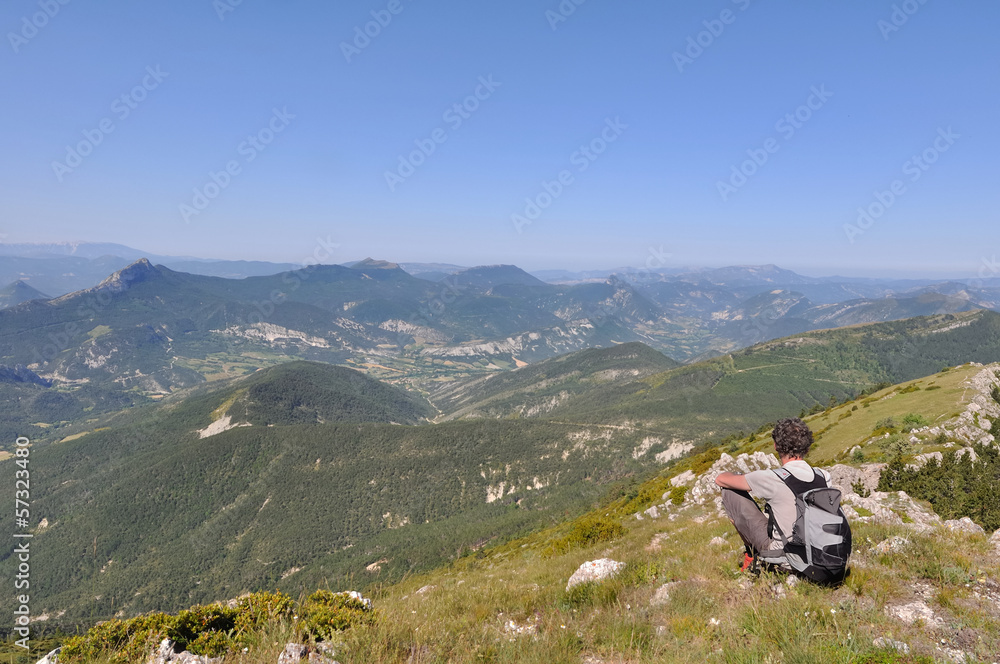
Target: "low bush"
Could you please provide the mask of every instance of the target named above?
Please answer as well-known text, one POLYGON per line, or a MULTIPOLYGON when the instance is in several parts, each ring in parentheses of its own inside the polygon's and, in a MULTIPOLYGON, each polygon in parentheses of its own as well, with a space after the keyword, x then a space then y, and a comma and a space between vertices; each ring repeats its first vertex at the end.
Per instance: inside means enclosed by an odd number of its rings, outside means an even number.
POLYGON ((175 649, 209 657, 219 657, 255 644, 256 636, 270 624, 290 619, 294 613, 300 614, 303 626, 315 640, 329 639, 336 633, 358 625, 371 623, 375 618, 374 612, 359 599, 348 594, 320 590, 310 595, 298 605, 289 597, 279 592, 259 592, 242 597, 232 606, 219 603, 194 606, 175 615, 155 613, 126 620, 112 620, 100 623, 84 634, 68 638, 58 658, 62 664, 80 664, 93 661, 102 661, 111 664, 136 664, 148 660, 150 654, 164 638, 175 641, 175 649))

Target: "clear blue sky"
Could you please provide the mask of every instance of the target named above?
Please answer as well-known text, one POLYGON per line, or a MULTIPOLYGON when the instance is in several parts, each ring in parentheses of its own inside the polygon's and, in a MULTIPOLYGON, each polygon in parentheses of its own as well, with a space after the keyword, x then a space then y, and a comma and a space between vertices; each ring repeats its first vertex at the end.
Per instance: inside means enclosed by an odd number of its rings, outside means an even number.
POLYGON ((0 81, 5 96, 0 108, 0 231, 8 242, 74 240, 119 242, 161 254, 295 261, 313 253, 318 236, 339 243, 334 263, 370 255, 397 261, 518 264, 530 269, 644 265, 651 246, 672 254, 667 265, 775 263, 810 274, 943 273, 973 277, 984 259, 999 253, 1000 45, 1000 3, 988 1, 909 0, 907 20, 892 32, 893 1, 585 0, 570 16, 559 15, 559 1, 414 0, 347 2, 234 0, 60 1, 10 0, 0 8, 0 81), (566 183, 540 215, 518 233, 512 218, 562 174, 566 183), (386 177, 419 141, 435 143, 435 151, 391 190, 386 177), (890 191, 897 180, 898 196, 850 242, 844 225, 857 223, 859 206, 878 211, 876 191, 890 191), (238 171, 202 211, 182 212, 231 160, 238 171), (749 149, 768 160, 724 198, 719 187, 748 156, 749 149), (343 50, 374 13, 392 21, 348 57, 343 50), (67 147, 88 141, 83 132, 102 140, 68 172, 67 147), (593 161, 576 151, 603 134, 614 139, 593 161), (262 151, 245 140, 270 126, 282 129, 262 151), (675 57, 700 35, 704 49, 679 67, 675 57), (447 112, 478 91, 466 118, 447 112), (796 111, 808 118, 797 128, 776 123, 796 111), (906 164, 927 149, 935 164, 906 164), (295 116, 275 119, 274 108, 295 116))

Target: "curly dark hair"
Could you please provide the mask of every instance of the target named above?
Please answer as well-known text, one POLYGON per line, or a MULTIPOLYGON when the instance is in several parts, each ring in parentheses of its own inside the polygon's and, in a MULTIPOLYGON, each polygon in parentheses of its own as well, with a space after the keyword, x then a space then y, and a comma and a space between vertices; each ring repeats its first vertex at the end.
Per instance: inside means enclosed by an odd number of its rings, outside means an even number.
POLYGON ((788 418, 777 421, 772 434, 775 444, 775 448, 779 456, 786 457, 804 458, 813 443, 813 435, 807 424, 798 418, 788 418))

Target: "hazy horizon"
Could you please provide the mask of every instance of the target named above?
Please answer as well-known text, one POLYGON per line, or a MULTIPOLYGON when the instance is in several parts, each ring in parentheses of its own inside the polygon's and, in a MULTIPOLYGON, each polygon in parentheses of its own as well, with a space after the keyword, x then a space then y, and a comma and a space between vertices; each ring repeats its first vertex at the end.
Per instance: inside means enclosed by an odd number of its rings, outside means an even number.
MULTIPOLYGON (((439 264, 467 268, 496 265, 513 265, 532 273, 564 271, 571 273, 598 272, 609 272, 618 270, 692 272, 732 267, 759 267, 770 265, 797 273, 802 276, 816 278, 870 278, 932 280, 970 280, 987 278, 994 275, 995 259, 983 259, 982 271, 990 273, 982 275, 963 275, 957 270, 894 270, 862 269, 855 271, 834 269, 825 271, 814 266, 796 266, 778 264, 745 262, 739 263, 701 264, 678 262, 668 262, 663 265, 653 265, 663 256, 657 248, 650 248, 650 265, 618 265, 596 264, 576 267, 542 262, 526 264, 510 260, 495 262, 479 263, 457 259, 408 260, 380 254, 352 257, 345 260, 321 260, 318 264, 347 265, 366 259, 381 260, 401 265, 416 264, 426 265, 439 264)), ((278 264, 289 263, 305 265, 313 262, 309 256, 296 260, 272 260, 264 258, 221 258, 217 256, 188 254, 176 255, 167 254, 157 251, 147 251, 148 247, 126 247, 149 256, 167 256, 177 259, 187 258, 202 261, 244 260, 265 262, 278 264)), ((63 240, 52 242, 0 242, 0 247, 15 245, 52 245, 121 244, 114 242, 95 242, 75 240, 63 240)))

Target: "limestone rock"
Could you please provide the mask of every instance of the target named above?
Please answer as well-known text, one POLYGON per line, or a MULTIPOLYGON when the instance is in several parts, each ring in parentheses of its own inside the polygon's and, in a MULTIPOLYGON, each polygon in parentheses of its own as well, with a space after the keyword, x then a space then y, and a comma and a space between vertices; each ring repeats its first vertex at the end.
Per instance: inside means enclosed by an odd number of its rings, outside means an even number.
POLYGON ((278 658, 278 664, 298 664, 303 659, 307 657, 309 649, 305 644, 287 643, 278 658))
POLYGON ((904 605, 891 606, 887 608, 888 613, 907 624, 912 624, 918 621, 922 621, 925 626, 937 627, 943 622, 926 603, 920 600, 918 600, 904 605))
POLYGON ((669 582, 664 584, 658 588, 650 602, 651 606, 656 606, 666 604, 670 599, 670 592, 681 583, 676 581, 674 582, 669 582))
POLYGON ((900 525, 905 525, 918 532, 929 532, 936 526, 941 526, 941 519, 932 511, 918 504, 905 491, 891 492, 880 492, 875 491, 865 498, 853 493, 845 495, 843 509, 849 520, 854 521, 900 525), (855 508, 861 508, 872 514, 862 516, 855 508))
POLYGON ((331 658, 335 653, 332 648, 326 644, 321 643, 314 646, 308 646, 304 644, 292 643, 287 643, 278 658, 277 664, 299 664, 300 661, 305 660, 310 664, 339 664, 331 658))
POLYGON ((720 488, 715 484, 715 477, 722 472, 736 472, 745 474, 755 470, 772 469, 780 468, 780 463, 775 456, 758 451, 750 455, 744 453, 739 455, 735 458, 726 453, 722 454, 709 470, 696 479, 686 497, 686 502, 696 505, 700 505, 712 500, 716 502, 717 508, 721 510, 720 488))
MULTIPOLYGON (((670 479, 670 484, 675 487, 688 485, 693 482, 696 478, 695 474, 691 470, 687 470, 670 479)), ((665 494, 663 499, 666 499, 669 494, 665 494)))
POLYGON ((221 664, 224 658, 220 657, 212 658, 193 654, 187 651, 180 652, 176 652, 176 643, 169 639, 163 639, 158 648, 150 657, 147 664, 221 664))
POLYGON ((508 620, 504 627, 504 633, 512 636, 531 635, 535 635, 537 630, 537 625, 538 619, 536 615, 534 622, 527 621, 522 624, 517 623, 515 620, 508 620))
POLYGON ((909 539, 899 536, 893 536, 876 544, 874 548, 876 552, 884 554, 889 553, 897 553, 902 551, 911 544, 909 539))
POLYGON ((566 588, 567 591, 577 585, 588 582, 602 580, 613 577, 619 573, 626 565, 625 563, 612 560, 613 559, 597 559, 599 560, 590 561, 583 563, 569 579, 566 588))
POLYGON ((991 535, 988 541, 993 548, 997 555, 1000 556, 1000 528, 991 535))
POLYGON ((727 539, 718 536, 711 539, 709 543, 712 546, 724 546, 728 544, 727 539))
POLYGON ((914 457, 914 462, 910 464, 907 464, 907 468, 913 470, 919 469, 926 465, 930 459, 935 459, 939 464, 943 461, 943 456, 941 452, 931 452, 929 453, 919 454, 914 457))
POLYGON ((845 494, 853 492, 853 485, 860 483, 869 491, 876 491, 881 472, 885 464, 878 463, 876 464, 864 464, 859 467, 838 464, 824 469, 831 475, 831 485, 839 489, 845 494))
POLYGON ((972 534, 986 534, 983 528, 974 522, 968 517, 962 517, 961 519, 953 520, 947 520, 943 522, 943 526, 948 529, 957 532, 962 532, 972 534))
POLYGON ((905 642, 897 641, 884 637, 880 637, 873 640, 873 645, 878 648, 889 650, 895 650, 903 654, 909 654, 909 646, 905 642))
MULTIPOLYGON (((353 599, 359 602, 363 605, 364 610, 371 610, 372 606, 371 599, 363 597, 362 593, 355 591, 343 591, 334 594, 338 596, 344 596, 348 598, 353 599)), ((435 586, 431 586, 432 589, 435 586)), ((421 592, 419 589, 417 592, 421 592)))
POLYGON ((62 651, 62 646, 51 651, 45 655, 46 656, 41 659, 35 664, 58 664, 58 654, 62 651))

